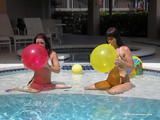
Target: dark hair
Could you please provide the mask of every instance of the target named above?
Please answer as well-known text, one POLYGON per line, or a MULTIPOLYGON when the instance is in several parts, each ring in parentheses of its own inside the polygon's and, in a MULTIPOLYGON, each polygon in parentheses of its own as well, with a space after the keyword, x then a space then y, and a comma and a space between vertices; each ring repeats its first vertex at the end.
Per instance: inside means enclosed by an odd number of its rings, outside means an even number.
POLYGON ((46 35, 42 33, 40 33, 36 35, 34 39, 34 43, 36 43, 36 39, 39 38, 43 39, 45 43, 45 48, 47 49, 48 53, 48 55, 51 51, 51 47, 49 43, 48 39, 46 35))
POLYGON ((106 33, 106 37, 114 37, 116 40, 117 44, 119 47, 125 44, 123 42, 121 39, 119 31, 114 27, 111 27, 107 29, 106 33))

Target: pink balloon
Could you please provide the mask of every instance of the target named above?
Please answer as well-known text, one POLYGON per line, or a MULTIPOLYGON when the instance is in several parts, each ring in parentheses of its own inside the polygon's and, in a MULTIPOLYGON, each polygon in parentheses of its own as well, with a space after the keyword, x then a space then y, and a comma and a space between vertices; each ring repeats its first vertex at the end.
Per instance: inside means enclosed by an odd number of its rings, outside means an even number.
POLYGON ((48 54, 46 49, 42 46, 36 44, 32 44, 28 46, 23 49, 22 54, 22 61, 24 65, 28 68, 32 70, 37 70, 42 68, 47 63, 48 59, 48 54))

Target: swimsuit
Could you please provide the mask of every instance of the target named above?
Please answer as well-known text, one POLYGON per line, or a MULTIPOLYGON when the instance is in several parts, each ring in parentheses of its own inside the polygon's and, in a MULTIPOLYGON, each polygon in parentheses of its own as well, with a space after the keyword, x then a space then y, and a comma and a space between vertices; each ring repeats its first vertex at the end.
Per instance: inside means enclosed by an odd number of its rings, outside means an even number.
POLYGON ((35 81, 35 77, 34 79, 29 86, 34 89, 41 91, 50 90, 55 88, 55 84, 51 83, 42 83, 38 81, 40 80, 36 79, 35 81))
POLYGON ((115 67, 109 74, 107 80, 102 81, 95 83, 95 85, 96 89, 103 90, 109 89, 113 87, 124 83, 129 82, 129 76, 127 75, 124 77, 120 76, 119 71, 117 67, 115 67))
POLYGON ((28 86, 34 89, 41 91, 54 89, 56 85, 51 82, 50 79, 50 70, 45 68, 42 68, 41 70, 36 73, 35 74, 31 81, 28 83, 28 86))

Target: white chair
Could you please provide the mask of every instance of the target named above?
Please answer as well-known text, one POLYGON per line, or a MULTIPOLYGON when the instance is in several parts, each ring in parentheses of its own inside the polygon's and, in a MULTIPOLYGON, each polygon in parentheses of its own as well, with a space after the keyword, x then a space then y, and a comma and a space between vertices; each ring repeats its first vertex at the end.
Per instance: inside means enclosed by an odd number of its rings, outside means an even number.
POLYGON ((59 41, 59 45, 60 44, 63 42, 61 41, 63 34, 63 26, 64 26, 66 25, 61 23, 63 22, 61 20, 51 19, 42 19, 43 27, 44 27, 44 31, 47 33, 55 33, 55 39, 59 41))
POLYGON ((46 33, 44 30, 41 19, 39 18, 24 18, 24 22, 26 26, 27 31, 27 35, 34 36, 39 33, 45 33, 48 38, 49 38, 51 46, 52 48, 52 42, 53 38, 51 37, 55 34, 53 33, 46 33))
POLYGON ((39 33, 44 33, 44 32, 41 20, 40 18, 24 18, 24 22, 26 26, 27 34, 28 35, 35 35, 39 33))
POLYGON ((19 45, 23 44, 24 46, 24 47, 29 44, 32 44, 33 42, 34 36, 32 35, 15 35, 13 36, 14 42, 14 48, 15 52, 16 52, 18 48, 18 43, 19 45))
POLYGON ((5 46, 3 45, 8 45, 10 53, 12 51, 11 42, 11 36, 13 35, 13 31, 11 26, 12 25, 7 23, 10 23, 9 19, 7 15, 8 14, 0 14, 0 45, 5 46))
POLYGON ((9 50, 11 53, 12 49, 11 44, 11 39, 9 37, 5 36, 0 36, 0 45, 8 45, 9 46, 9 50))
POLYGON ((16 53, 17 48, 17 44, 23 43, 24 44, 32 43, 32 40, 34 36, 24 35, 14 35, 14 32, 11 25, 10 20, 7 14, 0 14, 0 45, 8 44, 7 45, 9 46, 10 52, 12 51, 11 42, 13 38, 14 42, 13 40, 14 44, 14 48, 16 53))

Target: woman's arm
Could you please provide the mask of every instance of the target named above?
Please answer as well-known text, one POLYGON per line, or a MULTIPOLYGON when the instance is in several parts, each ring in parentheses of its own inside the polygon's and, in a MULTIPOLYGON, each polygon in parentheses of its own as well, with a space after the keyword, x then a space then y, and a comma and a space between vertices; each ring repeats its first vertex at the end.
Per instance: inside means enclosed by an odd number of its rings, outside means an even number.
POLYGON ((57 54, 55 53, 57 52, 52 51, 50 55, 50 57, 52 65, 50 67, 51 71, 56 72, 54 73, 59 73, 60 71, 60 66, 57 54))
POLYGON ((115 64, 119 66, 120 67, 134 68, 133 67, 133 63, 132 56, 131 52, 129 48, 125 46, 122 46, 120 49, 119 55, 119 59, 117 59, 115 64))

